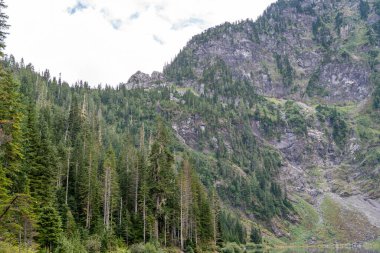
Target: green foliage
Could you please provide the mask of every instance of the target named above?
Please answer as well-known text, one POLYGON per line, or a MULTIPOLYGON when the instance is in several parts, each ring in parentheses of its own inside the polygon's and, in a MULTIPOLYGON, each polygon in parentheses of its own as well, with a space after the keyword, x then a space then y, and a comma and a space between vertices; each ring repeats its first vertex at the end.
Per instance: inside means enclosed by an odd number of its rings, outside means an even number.
POLYGON ((150 243, 145 244, 139 243, 141 244, 135 244, 130 247, 130 252, 133 253, 160 253, 165 252, 159 248, 154 244, 150 243))
MULTIPOLYGON (((23 107, 19 90, 19 83, 15 81, 11 72, 1 64, 0 67, 0 160, 0 213, 2 216, 0 222, 0 228, 1 240, 7 241, 11 243, 16 243, 16 238, 20 239, 19 232, 23 227, 25 234, 32 231, 34 226, 34 214, 32 208, 32 204, 29 193, 26 171, 22 169, 23 161, 23 147, 22 143, 23 131, 23 107)), ((5 46, 4 41, 7 34, 5 30, 8 28, 7 21, 7 16, 4 12, 6 6, 3 0, 0 0, 0 56, 3 56, 3 50, 5 46)), ((24 240, 26 241, 25 235, 24 240)))
POLYGON ((372 96, 373 96, 373 108, 375 109, 379 109, 380 107, 380 85, 377 85, 375 88, 375 89, 372 96))
POLYGON ((24 173, 21 168, 23 159, 22 148, 22 131, 21 127, 23 115, 22 112, 22 105, 20 101, 20 95, 18 91, 19 87, 13 78, 10 72, 6 70, 1 65, 0 70, 0 129, 4 144, 0 148, 0 152, 5 173, 8 178, 12 180, 9 186, 11 191, 21 192, 25 191, 24 173))
POLYGON ((374 85, 374 90, 372 96, 372 105, 373 109, 377 110, 380 109, 380 76, 379 74, 375 74, 373 79, 374 85))
POLYGON ((41 209, 38 221, 38 230, 37 228, 38 235, 37 239, 42 248, 50 249, 48 250, 51 251, 58 245, 62 230, 61 227, 61 220, 55 208, 48 206, 46 206, 41 209))
POLYGON ((65 253, 74 252, 78 253, 97 252, 101 252, 99 251, 94 251, 96 250, 91 251, 87 251, 83 245, 79 237, 77 236, 76 236, 72 238, 68 238, 64 236, 61 236, 58 241, 56 248, 54 250, 55 253, 65 253))
POLYGON ((291 127, 295 134, 299 135, 303 135, 303 136, 307 134, 307 124, 304 116, 301 112, 302 108, 293 101, 288 100, 285 104, 285 107, 286 119, 289 126, 291 127))
POLYGON ((250 235, 250 238, 251 242, 255 243, 256 244, 262 244, 262 238, 261 231, 260 229, 256 227, 252 227, 250 235))
POLYGON ((369 150, 366 155, 366 159, 364 160, 363 165, 368 166, 375 166, 380 163, 380 149, 371 149, 373 150, 369 150))
POLYGON ((195 77, 192 67, 193 67, 193 59, 191 50, 185 49, 180 51, 178 55, 176 56, 174 61, 172 62, 170 66, 166 66, 164 69, 164 74, 167 76, 180 83, 184 80, 186 80, 191 79, 195 77))
POLYGON ((313 23, 312 28, 313 35, 315 40, 319 43, 325 48, 327 49, 331 45, 333 41, 333 37, 330 30, 325 22, 321 17, 317 17, 317 20, 313 23))
POLYGON ((52 149, 50 146, 46 124, 40 127, 41 131, 37 131, 37 125, 34 107, 31 103, 28 108, 25 136, 24 139, 24 170, 28 176, 31 195, 41 203, 47 204, 52 203, 53 193, 54 193, 53 186, 54 182, 53 181, 54 178, 53 171, 54 158, 52 154, 52 149))
POLYGON ((246 231, 239 218, 228 212, 224 211, 222 211, 220 215, 220 224, 222 233, 221 236, 222 240, 226 242, 233 242, 241 244, 246 242, 246 231))
POLYGON ((241 253, 245 252, 243 250, 237 243, 233 242, 234 243, 227 243, 225 247, 221 249, 221 252, 224 253, 241 253))
POLYGON ((341 147, 346 143, 348 135, 349 128, 346 122, 342 116, 336 109, 337 108, 331 108, 327 106, 319 105, 316 108, 317 112, 317 116, 321 122, 327 121, 331 125, 333 129, 332 133, 332 137, 337 145, 341 147))
POLYGON ((140 244, 135 244, 131 245, 130 250, 131 253, 144 253, 145 251, 145 247, 143 243, 138 243, 140 244))
POLYGON ((338 12, 335 18, 335 29, 339 35, 340 33, 340 31, 343 24, 344 18, 343 19, 343 14, 342 12, 338 12))
POLYGON ((288 55, 283 56, 276 53, 274 55, 276 62, 278 71, 282 76, 285 87, 289 87, 292 85, 294 78, 295 72, 290 63, 288 55))
POLYGON ((7 23, 8 16, 5 14, 4 9, 7 7, 3 0, 0 0, 0 53, 1 57, 3 54, 2 50, 3 50, 5 46, 4 41, 6 37, 7 33, 6 31, 9 27, 9 25, 7 23))

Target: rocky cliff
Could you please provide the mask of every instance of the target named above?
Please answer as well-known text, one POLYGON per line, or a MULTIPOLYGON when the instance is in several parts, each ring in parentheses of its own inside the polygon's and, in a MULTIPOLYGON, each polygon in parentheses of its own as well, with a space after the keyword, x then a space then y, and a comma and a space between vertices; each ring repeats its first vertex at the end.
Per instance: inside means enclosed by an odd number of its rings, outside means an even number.
POLYGON ((374 2, 369 3, 371 7, 365 18, 361 17, 360 8, 360 1, 319 1, 309 0, 301 1, 297 0, 287 1, 281 0, 269 7, 257 21, 246 20, 233 24, 228 23, 212 28, 193 38, 170 65, 165 68, 164 72, 168 78, 181 81, 185 86, 188 80, 198 80, 198 85, 201 85, 208 68, 221 60, 231 72, 234 79, 246 79, 258 93, 262 95, 281 98, 308 99, 317 96, 328 102, 338 102, 361 101, 369 96, 372 90, 372 86, 370 78, 373 68, 379 68, 378 64, 373 66, 368 62, 369 54, 380 45, 374 30, 378 25, 379 19, 378 10, 374 2))

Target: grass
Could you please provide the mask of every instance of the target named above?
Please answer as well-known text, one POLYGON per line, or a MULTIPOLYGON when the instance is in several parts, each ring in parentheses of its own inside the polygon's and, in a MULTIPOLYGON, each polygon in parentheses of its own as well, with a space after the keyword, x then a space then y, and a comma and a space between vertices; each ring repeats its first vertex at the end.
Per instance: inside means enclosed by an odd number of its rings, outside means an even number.
POLYGON ((346 247, 353 242, 365 241, 367 236, 372 233, 376 233, 375 229, 371 226, 366 218, 361 214, 343 207, 333 199, 330 197, 326 196, 323 200, 320 206, 320 215, 317 211, 316 208, 307 202, 300 198, 297 198, 297 202, 294 206, 301 219, 300 224, 289 224, 289 232, 291 236, 291 239, 285 242, 295 247, 302 246, 315 247, 340 244, 346 247), (311 241, 313 244, 308 245, 311 241))
POLYGON ((377 240, 370 242, 365 243, 364 246, 365 249, 372 250, 380 251, 380 236, 377 240))
POLYGON ((292 239, 288 242, 297 245, 305 245, 309 240, 313 238, 317 229, 319 221, 319 216, 317 212, 313 206, 304 200, 298 197, 297 202, 294 206, 295 210, 299 215, 301 219, 301 223, 296 225, 290 224, 289 231, 292 239))
POLYGON ((323 176, 324 175, 323 168, 316 166, 311 166, 306 168, 307 179, 308 183, 310 183, 314 185, 319 189, 325 189, 327 188, 327 184, 326 181, 323 176))
MULTIPOLYGON (((368 32, 367 28, 363 25, 357 25, 359 26, 354 29, 356 30, 351 32, 349 37, 344 44, 342 48, 344 50, 352 54, 357 57, 358 52, 358 48, 360 48, 360 46, 366 44, 368 41, 366 34, 368 32)), ((364 55, 360 56, 361 57, 364 55)))
POLYGON ((188 91, 192 92, 195 96, 199 97, 200 95, 191 87, 175 87, 176 91, 181 94, 183 95, 184 94, 188 91))
POLYGON ((369 115, 365 114, 362 114, 356 118, 357 126, 357 132, 361 139, 365 141, 374 141, 379 140, 380 136, 380 130, 378 126, 369 115))
POLYGON ((279 98, 271 97, 265 97, 266 100, 276 105, 280 105, 283 106, 287 100, 279 98))

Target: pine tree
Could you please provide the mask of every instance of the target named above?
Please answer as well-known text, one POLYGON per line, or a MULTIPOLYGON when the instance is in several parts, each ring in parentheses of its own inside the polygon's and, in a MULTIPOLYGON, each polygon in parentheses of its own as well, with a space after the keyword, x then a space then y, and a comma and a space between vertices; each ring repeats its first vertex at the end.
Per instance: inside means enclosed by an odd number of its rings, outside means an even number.
POLYGON ((20 100, 20 95, 18 91, 19 86, 13 79, 11 74, 0 66, 0 127, 2 135, 6 137, 6 141, 0 147, 0 152, 3 152, 2 158, 3 166, 6 175, 11 181, 9 187, 12 192, 21 192, 25 191, 25 176, 22 172, 22 162, 23 158, 22 151, 22 132, 21 123, 23 118, 22 107, 20 100))
POLYGON ((24 148, 25 158, 24 169, 27 173, 29 181, 29 185, 32 197, 38 200, 39 203, 52 203, 53 199, 53 185, 54 181, 53 168, 53 160, 52 149, 48 135, 48 129, 45 122, 41 122, 41 136, 38 136, 37 124, 34 109, 34 105, 30 104, 28 108, 28 114, 26 127, 26 131, 24 139, 24 148))
POLYGON ((159 238, 159 230, 162 229, 162 220, 164 220, 165 212, 165 205, 174 192, 175 187, 175 180, 173 166, 174 158, 168 147, 169 142, 167 131, 161 120, 158 120, 157 131, 157 138, 153 144, 149 158, 150 162, 149 175, 150 182, 149 183, 149 195, 153 197, 153 202, 154 230, 154 237, 157 241, 159 238))
POLYGON ((41 211, 39 216, 38 227, 37 231, 38 233, 37 239, 43 249, 44 248, 47 252, 53 252, 54 248, 56 247, 62 231, 61 226, 61 220, 56 209, 50 206, 44 206, 41 211))
POLYGON ((11 197, 10 197, 8 188, 10 183, 10 180, 6 177, 5 172, 1 164, 0 165, 0 216, 0 234, 4 234, 6 233, 4 225, 5 217, 8 207, 8 206, 11 201, 11 197))
POLYGON ((192 204, 191 178, 192 173, 190 164, 186 156, 182 165, 182 169, 179 174, 180 192, 180 246, 183 251, 184 249, 184 242, 188 239, 189 235, 190 223, 190 211, 191 211, 190 207, 192 204))
POLYGON ((2 56, 2 50, 5 46, 4 41, 6 37, 7 33, 5 30, 6 30, 10 27, 9 26, 7 23, 8 16, 4 13, 4 9, 7 7, 4 2, 4 0, 0 0, 0 56, 2 56))
POLYGON ((146 243, 147 225, 148 208, 147 206, 149 195, 148 197, 149 192, 148 183, 147 166, 145 158, 145 136, 144 123, 141 127, 140 132, 140 138, 139 143, 140 149, 137 156, 138 162, 137 171, 139 172, 141 184, 140 192, 140 196, 143 222, 143 242, 146 243))
MULTIPOLYGON (((23 131, 22 127, 23 115, 22 111, 23 107, 20 100, 19 85, 14 79, 10 71, 5 69, 1 63, 0 66, 0 160, 0 234, 4 235, 3 239, 7 239, 14 240, 16 237, 21 238, 21 230, 24 229, 24 235, 28 235, 28 231, 32 230, 34 222, 32 204, 29 197, 27 177, 26 173, 22 170, 23 160, 23 150, 22 139, 23 131)), ((0 0, 0 56, 3 57, 4 41, 7 34, 5 31, 8 27, 7 22, 7 17, 4 12, 6 6, 3 0, 0 0)), ((24 242, 28 239, 24 236, 24 242)))

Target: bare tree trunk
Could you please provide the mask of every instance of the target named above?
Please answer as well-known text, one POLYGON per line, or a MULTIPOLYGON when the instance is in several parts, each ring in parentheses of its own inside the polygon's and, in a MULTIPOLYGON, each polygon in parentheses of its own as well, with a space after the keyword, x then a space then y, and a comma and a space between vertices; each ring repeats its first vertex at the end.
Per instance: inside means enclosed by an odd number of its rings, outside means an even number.
POLYGON ((58 166, 58 170, 57 177, 56 185, 57 191, 61 186, 62 185, 61 178, 62 171, 61 164, 62 166, 61 162, 58 166))
POLYGON ((76 161, 75 170, 75 176, 74 183, 75 181, 74 190, 75 194, 77 194, 78 182, 78 172, 79 166, 78 161, 76 161))
POLYGON ((108 210, 107 204, 108 200, 107 202, 107 197, 108 185, 107 187, 108 181, 108 174, 107 169, 108 171, 107 167, 105 171, 104 186, 104 202, 103 207, 104 205, 103 216, 103 223, 106 227, 107 219, 107 208, 108 210))
POLYGON ((195 225, 194 231, 195 233, 195 246, 197 249, 198 242, 198 238, 196 224, 195 225))
MULTIPOLYGON (((67 140, 68 135, 69 123, 69 121, 67 121, 65 133, 64 141, 65 145, 67 140)), ((71 110, 71 100, 70 102, 68 112, 72 111, 71 110)))
POLYGON ((18 244, 19 248, 19 253, 21 253, 21 229, 19 229, 19 246, 18 244))
POLYGON ((164 219, 164 244, 166 248, 167 244, 167 240, 166 236, 168 235, 166 235, 167 229, 167 220, 166 222, 167 218, 165 214, 164 219))
POLYGON ((120 204, 119 217, 119 226, 121 227, 122 222, 122 218, 123 204, 123 200, 121 196, 120 200, 120 204))
POLYGON ((158 242, 159 236, 159 225, 158 218, 159 202, 159 197, 157 197, 156 200, 156 212, 157 212, 156 214, 154 228, 155 238, 158 242))
POLYGON ((138 192, 139 180, 139 176, 138 159, 137 162, 136 170, 135 181, 135 201, 134 205, 135 209, 135 214, 137 214, 138 208, 138 192))
POLYGON ((91 187, 91 183, 92 165, 92 155, 90 151, 89 163, 88 176, 88 194, 87 198, 86 215, 86 228, 88 229, 90 228, 91 206, 91 198, 92 192, 91 187))
POLYGON ((213 232, 214 246, 216 246, 217 234, 217 215, 216 198, 216 193, 214 189, 212 192, 212 199, 213 215, 213 232))
POLYGON ((146 242, 146 198, 145 193, 144 191, 143 202, 143 238, 145 244, 146 242))
POLYGON ((70 147, 68 150, 67 163, 66 184, 65 202, 66 206, 68 203, 68 195, 69 181, 70 165, 70 147))
POLYGON ((104 225, 105 225, 107 230, 109 230, 110 224, 110 206, 111 188, 111 168, 106 168, 105 172, 105 176, 104 197, 104 225))
POLYGON ((102 112, 101 111, 99 108, 97 117, 99 122, 98 137, 98 142, 100 146, 102 143, 102 134, 100 121, 102 112))
POLYGON ((184 227, 183 214, 183 180, 181 175, 180 182, 180 244, 181 250, 184 250, 184 244, 183 231, 184 227))
POLYGON ((24 231, 24 237, 23 235, 24 239, 23 237, 24 241, 24 246, 26 250, 27 251, 28 251, 27 248, 27 223, 25 218, 23 227, 24 231))
MULTIPOLYGON (((127 246, 129 241, 128 228, 128 221, 127 219, 126 226, 126 232, 125 237, 126 235, 126 240, 127 246)), ((128 175, 129 165, 129 159, 128 159, 129 157, 127 152, 126 161, 126 175, 128 175)), ((128 206, 128 191, 127 189, 125 200, 126 206, 128 206)), ((128 213, 128 208, 127 210, 127 215, 128 213)))
POLYGON ((154 230, 155 238, 158 242, 159 236, 159 230, 158 232, 159 228, 159 224, 158 219, 157 217, 155 220, 154 226, 154 230))

